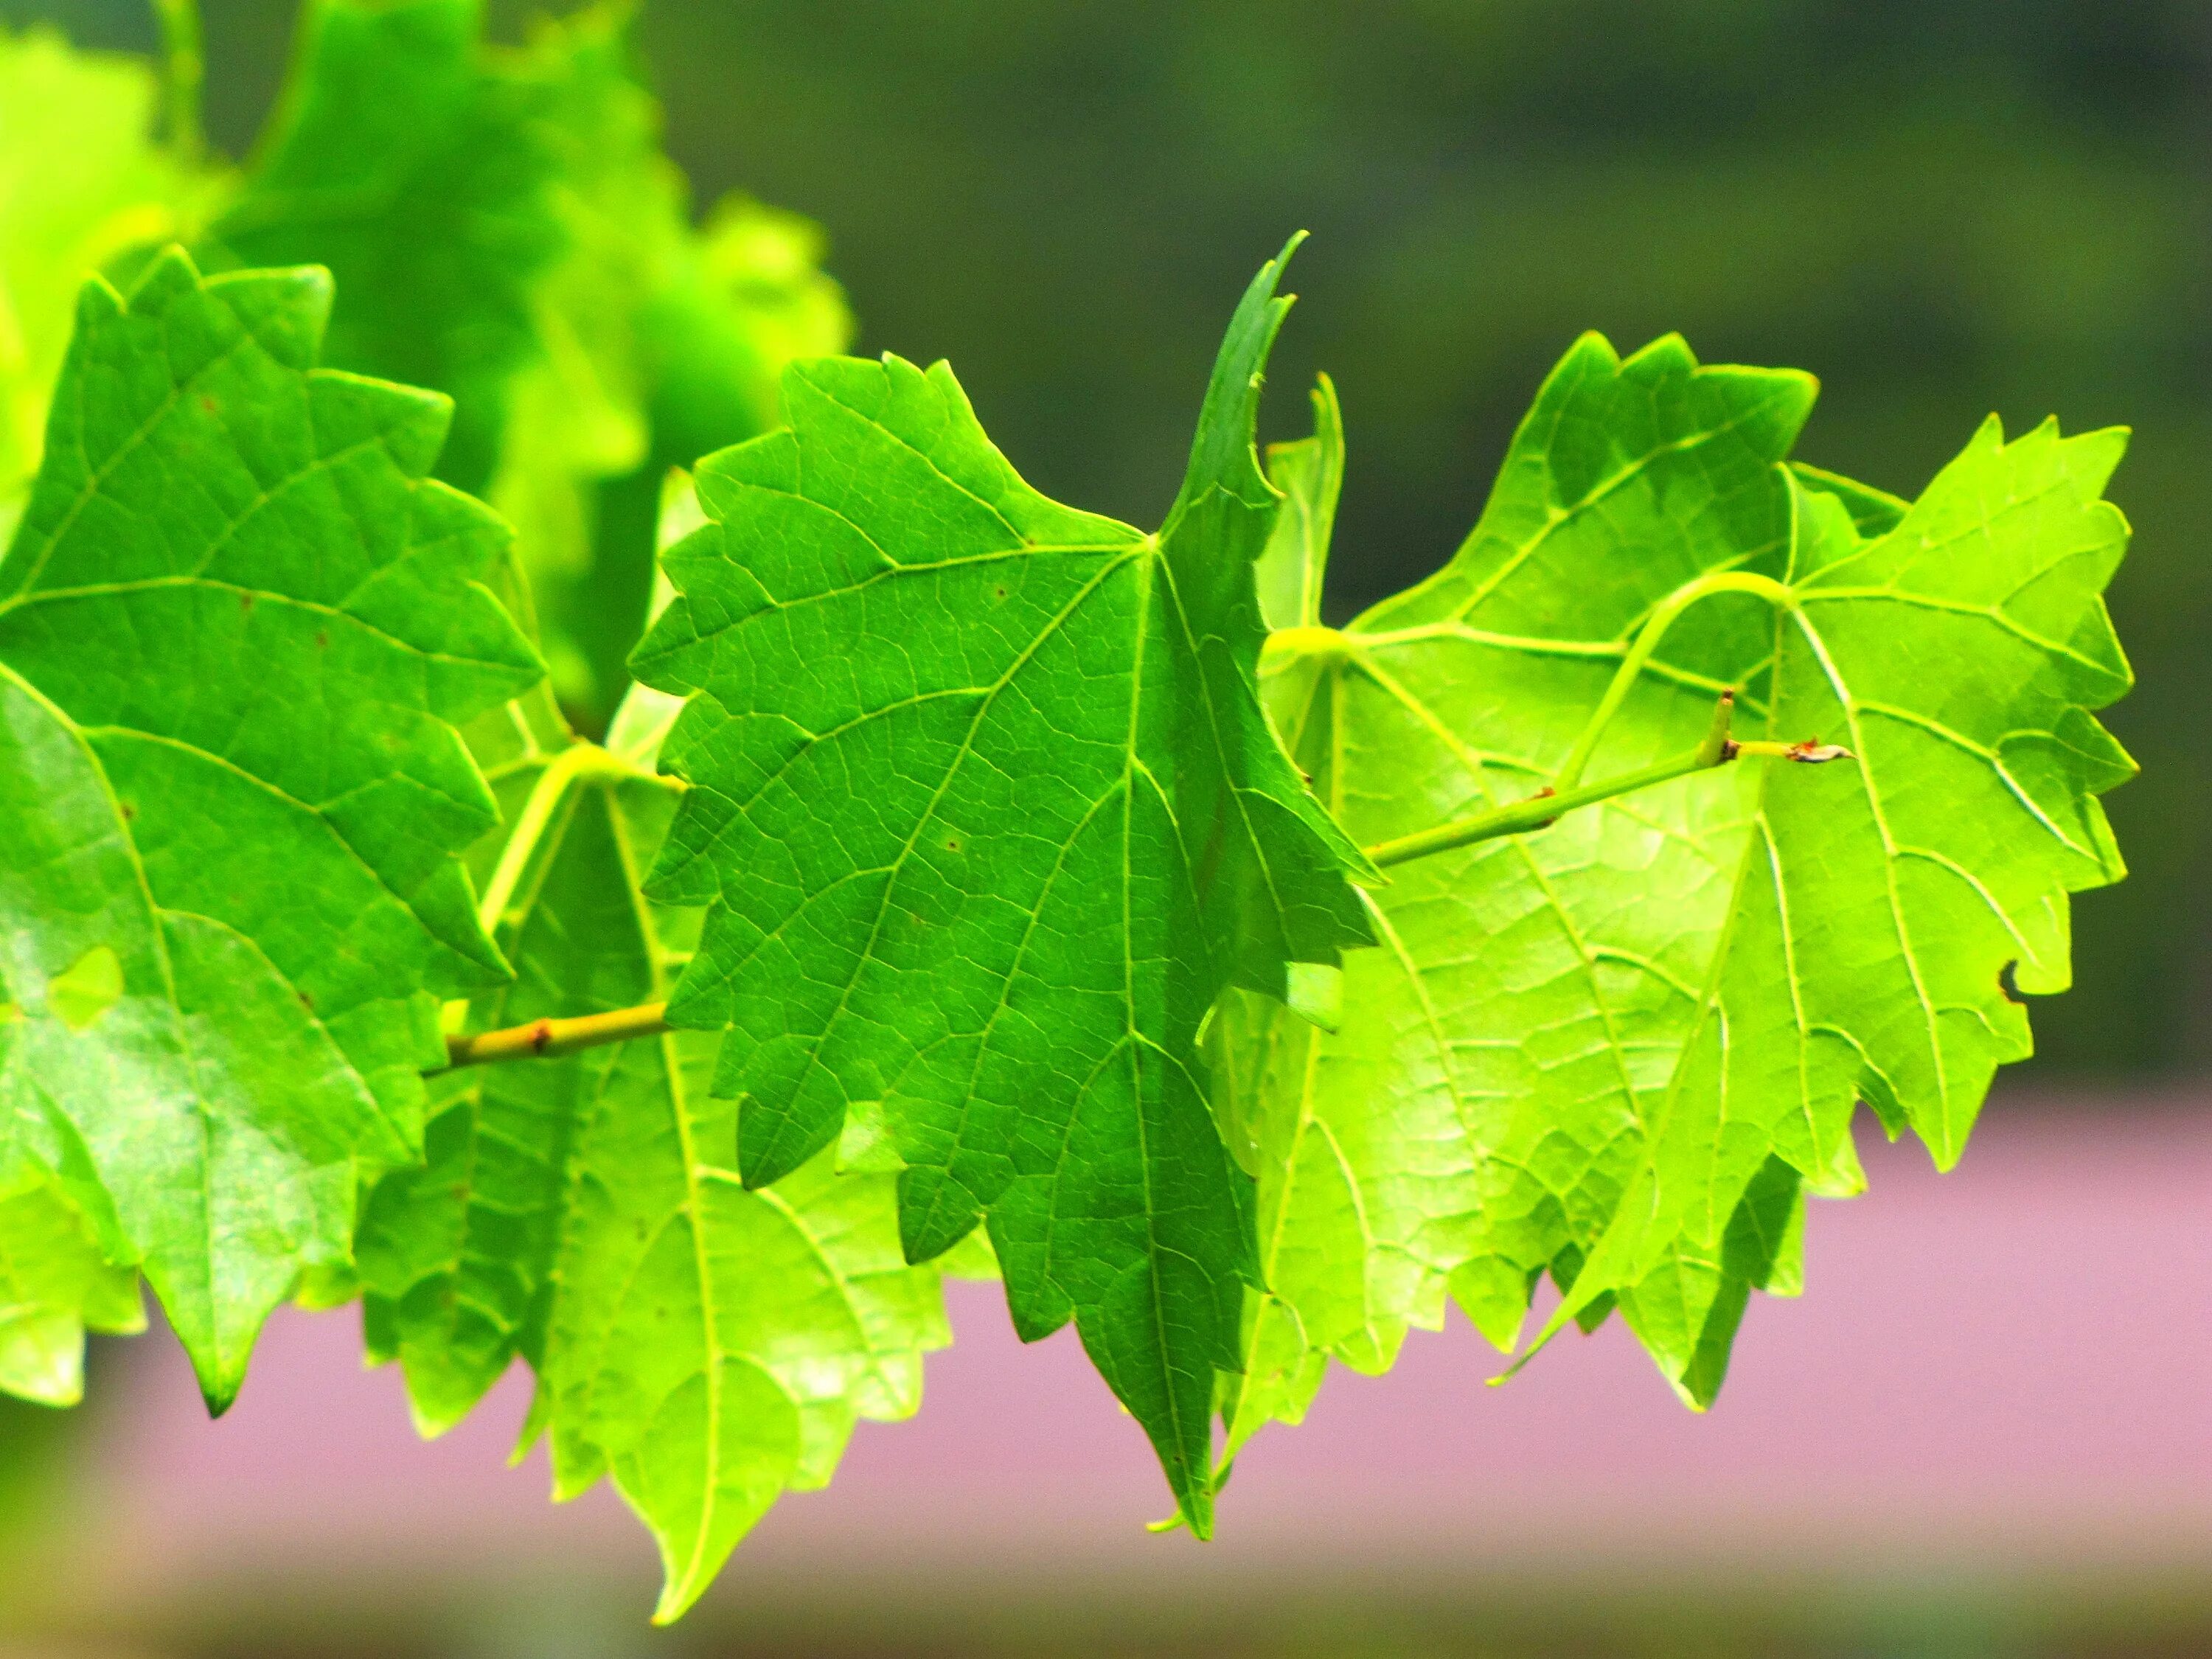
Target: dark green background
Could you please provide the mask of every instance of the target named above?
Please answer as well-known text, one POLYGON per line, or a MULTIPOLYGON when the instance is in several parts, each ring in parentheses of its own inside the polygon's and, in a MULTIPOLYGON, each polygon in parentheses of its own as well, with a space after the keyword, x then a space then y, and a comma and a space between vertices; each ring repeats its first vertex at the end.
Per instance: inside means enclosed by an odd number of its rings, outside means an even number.
MULTIPOLYGON (((2135 878, 2078 902, 2078 992, 2037 1011, 2045 1073, 2085 1079, 2197 1068, 2212 1055, 2212 912, 2205 870, 2212 574, 2201 528, 2212 514, 2212 9, 2160 0, 1375 0, 1324 6, 1241 0, 934 0, 900 4, 653 0, 644 27, 675 149, 706 199, 735 186, 822 221, 870 349, 953 360, 994 436, 1037 485, 1077 504, 1154 523, 1172 495, 1212 344, 1243 281, 1292 228, 1314 232, 1290 284, 1304 295, 1278 352, 1270 435, 1287 435, 1304 412, 1298 385, 1325 367, 1342 390, 1352 443, 1333 608, 1344 613, 1430 569, 1471 523, 1512 422, 1576 331, 1597 326, 1625 348, 1677 328, 1703 356, 1810 368, 1826 387, 1801 453, 1899 491, 1915 491, 1992 409, 2014 429, 2057 411, 2070 429, 2126 422, 2138 436, 2114 489, 2139 533, 2112 603, 2144 684, 2112 720, 2147 769, 2112 805, 2135 878)), ((234 154, 246 147, 283 64, 289 0, 206 0, 211 129, 234 154)), ((143 0, 6 0, 0 15, 59 19, 88 44, 145 45, 143 0)))

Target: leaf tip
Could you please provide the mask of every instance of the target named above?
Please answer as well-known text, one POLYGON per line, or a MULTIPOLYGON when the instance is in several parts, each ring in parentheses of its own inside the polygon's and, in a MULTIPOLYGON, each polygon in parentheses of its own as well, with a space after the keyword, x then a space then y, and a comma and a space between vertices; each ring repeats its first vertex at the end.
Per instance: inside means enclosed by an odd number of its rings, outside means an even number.
POLYGON ((1696 1415, 1706 1415, 1717 1395, 1717 1381, 1709 1389, 1703 1388, 1668 1370, 1668 1381, 1683 1406, 1696 1415))
POLYGON ((656 1627, 666 1627, 677 1622, 696 1602, 701 1591, 700 1588, 672 1581, 665 1589, 651 1616, 650 1623, 656 1627))

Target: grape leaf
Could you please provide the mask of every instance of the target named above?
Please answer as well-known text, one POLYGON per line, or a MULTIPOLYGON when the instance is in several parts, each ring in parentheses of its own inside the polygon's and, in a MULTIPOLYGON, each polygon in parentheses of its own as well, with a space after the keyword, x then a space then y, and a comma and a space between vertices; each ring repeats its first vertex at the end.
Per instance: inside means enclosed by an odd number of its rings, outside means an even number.
POLYGON ((425 478, 447 427, 444 398, 313 367, 330 284, 313 270, 201 277, 180 251, 154 263, 127 301, 100 280, 85 287, 33 495, 0 573, 0 1170, 26 1153, 60 1176, 116 1260, 140 1260, 217 1410, 235 1395, 255 1332, 306 1267, 348 1258, 357 1171, 417 1155, 424 1067, 439 1063, 438 1002, 505 976, 456 854, 491 825, 493 803, 452 725, 517 694, 543 673, 532 649, 476 577, 500 556, 504 530, 485 508, 425 478))
MULTIPOLYGON (((1371 902, 1382 947, 1346 961, 1342 1029, 1322 1034, 1249 1000, 1225 1003, 1212 1035, 1218 1106, 1232 1147, 1259 1176, 1262 1265, 1275 1298, 1250 1315, 1246 1382, 1224 1390, 1232 1449, 1271 1416, 1297 1420, 1330 1354, 1362 1370, 1387 1369, 1409 1326, 1438 1327, 1449 1294, 1501 1348, 1513 1346, 1539 1273, 1575 1287, 1559 1318, 1601 1319, 1613 1297, 1692 1401, 1711 1398, 1748 1290, 1796 1287, 1802 1183, 1846 1192, 1860 1184, 1844 1130, 1856 1091, 1898 1078, 1919 1124, 1932 1109, 1888 1050, 1888 1022, 1918 1007, 1874 933, 1852 959, 1758 964, 1771 997, 1826 973, 1836 1024, 1873 1058, 1814 1101, 1786 1086, 1797 1057, 1767 1016, 1738 1045, 1751 1060, 1729 1098, 1758 1121, 1756 1135, 1738 1130, 1695 1235, 1703 1277, 1666 1326, 1659 1285, 1583 1266, 1641 1178, 1648 1128, 1679 1103, 1714 1097, 1696 1057, 1702 992, 1717 962, 1743 958, 1746 854, 1783 802, 1796 836, 1863 776, 1856 763, 1819 769, 1740 763, 1566 815, 1553 828, 1401 865, 1371 902), (1778 1113, 1819 1127, 1792 1136, 1778 1113)), ((1315 610, 1280 611, 1267 671, 1269 705, 1322 795, 1368 844, 1534 794, 1560 775, 1653 615, 1681 607, 1601 732, 1588 775, 1616 776, 1696 747, 1723 687, 1737 687, 1737 735, 1863 737, 1775 671, 1797 647, 1759 583, 1810 583, 1802 515, 1886 532, 1904 510, 1892 497, 1784 461, 1812 397, 1803 376, 1698 365, 1671 338, 1624 362, 1589 336, 1555 370, 1516 438, 1481 523, 1444 570, 1337 632, 1317 627, 1315 610)), ((1992 1026, 1949 1086, 1950 1123, 1931 1142, 1948 1163, 1995 1063, 2024 1051, 2025 1023, 2000 992, 1988 936, 1960 923, 1959 974, 1988 973, 1972 1018, 1992 1026)), ((2052 725, 2059 716, 2017 660, 1993 672, 1958 651, 1920 664, 1918 708, 1982 696, 1993 719, 2052 725)), ((2119 872, 2090 793, 2121 776, 2107 740, 2080 734, 2081 714, 2061 721, 2083 761, 2048 810, 2095 854, 2064 867, 2064 885, 2090 885, 2119 872)), ((2033 865, 2044 829, 1975 796, 1981 847, 1946 853, 1984 883, 2033 865)), ((2057 880, 2035 893, 2038 987, 2064 983, 2063 907, 2057 880)), ((2000 586, 2033 568, 2040 531, 2021 520, 1973 552, 2000 586)), ((1852 638, 1887 626, 1885 598, 1810 599, 1802 613, 1847 617, 1852 638)), ((2095 635, 2106 563, 2085 578, 2081 627, 2095 635)), ((1325 557, 1325 540, 1279 542, 1282 565, 1325 557)), ((1918 753, 1903 763, 1947 790, 1956 781, 1918 753)), ((2078 700, 2100 705, 2125 684, 2118 669, 2078 700)))
POLYGON ((479 45, 482 0, 314 0, 304 11, 295 70, 260 154, 234 203, 212 225, 207 257, 257 267, 317 263, 332 270, 338 293, 325 350, 330 364, 448 392, 457 409, 438 475, 467 489, 481 489, 495 462, 511 377, 538 353, 534 293, 567 246, 554 190, 558 159, 544 130, 565 70, 559 52, 490 54, 479 45))
POLYGON ((2125 445, 2116 429, 2063 439, 2051 421, 2008 445, 1994 416, 1887 533, 1863 536, 1842 501, 1793 480, 1794 550, 1774 630, 1771 731, 1833 731, 1857 753, 1857 766, 1763 778, 1734 881, 1728 932, 1699 988, 1692 1032, 1618 1215, 1546 1334, 1600 1296, 1613 1296, 1664 1370, 1695 1395, 1717 1380, 1706 1327, 1729 1308, 1729 1224, 1769 1165, 1780 1162, 1813 1182, 1853 1171, 1847 1129, 1855 1102, 1865 1098, 1894 1134, 1909 1126, 1945 1170, 1959 1158, 1996 1066, 2027 1056, 2032 1045, 2022 994, 2056 994, 2070 983, 2068 893, 2117 881, 2124 870, 2097 797, 2132 775, 2133 763, 2093 717, 2132 683, 2100 597, 2126 549, 2126 522, 2100 494, 2125 445))
MULTIPOLYGON (((437 1079, 424 1167, 387 1175, 369 1201, 359 1243, 372 1352, 401 1359, 420 1424, 433 1434, 457 1421, 520 1354, 541 1378, 533 1426, 550 1431, 558 1495, 573 1497, 607 1474, 659 1539, 667 1581, 658 1618, 674 1619, 702 1591, 739 1539, 783 1489, 826 1484, 857 1418, 905 1418, 919 1406, 922 1352, 947 1342, 937 1266, 908 1267, 899 1250, 891 1175, 838 1172, 827 1152, 770 1190, 748 1193, 733 1176, 734 1109, 706 1091, 714 1040, 683 1032, 522 1065, 467 1068, 437 1079)), ((498 932, 519 972, 515 985, 478 1000, 471 1020, 485 1029, 653 1000, 665 995, 697 915, 646 906, 636 883, 671 816, 671 786, 586 745, 540 769, 539 811, 519 815, 519 835, 543 823, 498 932)))
POLYGON ((908 1260, 927 1261, 988 1219, 1018 1330, 1035 1340, 1073 1318, 1093 1361, 1149 1434, 1193 1528, 1210 1528, 1212 1374, 1237 1364, 1243 1278, 1252 1271, 1249 1213, 1201 1094, 1194 1041, 1202 1016, 1227 982, 1286 995, 1293 962, 1327 964, 1365 937, 1350 879, 1368 867, 1307 793, 1265 723, 1252 675, 1262 636, 1252 574, 1278 505, 1251 445, 1260 372, 1285 308, 1272 261, 1245 294, 1215 366, 1182 494, 1157 536, 1054 503, 1027 487, 986 438, 949 368, 830 359, 797 365, 783 384, 789 429, 708 458, 696 476, 709 523, 664 560, 678 594, 633 659, 645 684, 691 698, 666 742, 665 764, 690 784, 653 880, 661 898, 711 904, 700 950, 669 1004, 675 1024, 730 1030, 714 1087, 739 1100, 738 1167, 753 1187, 781 1178, 836 1141, 852 1111, 882 1120, 898 1158, 901 1232, 908 1260))
POLYGON ((517 527, 538 605, 556 636, 548 649, 556 685, 571 696, 584 675, 564 640, 563 584, 573 585, 592 564, 595 483, 638 469, 651 442, 636 313, 684 233, 682 177, 659 149, 659 109, 630 73, 627 37, 630 10, 595 7, 562 24, 544 23, 537 50, 541 61, 558 55, 567 71, 553 80, 539 131, 552 164, 550 201, 562 228, 564 252, 532 290, 532 327, 539 349, 513 385, 508 422, 488 496, 517 527))
POLYGON ((112 1334, 136 1334, 146 1325, 135 1271, 110 1265, 95 1235, 56 1181, 36 1178, 0 1198, 0 1392, 51 1406, 74 1406, 82 1395, 84 1339, 88 1329, 112 1334))
POLYGON ((149 66, 134 58, 76 52, 51 32, 13 35, 0 27, 0 513, 7 514, 38 467, 50 394, 62 362, 79 289, 87 276, 136 244, 173 239, 190 222, 212 186, 180 169, 150 138, 156 88, 149 66))

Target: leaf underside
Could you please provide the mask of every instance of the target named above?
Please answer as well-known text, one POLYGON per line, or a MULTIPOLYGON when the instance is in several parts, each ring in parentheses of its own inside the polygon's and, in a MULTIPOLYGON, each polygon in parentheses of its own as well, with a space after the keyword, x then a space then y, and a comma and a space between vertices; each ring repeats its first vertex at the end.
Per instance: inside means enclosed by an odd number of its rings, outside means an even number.
MULTIPOLYGON (((744 1534, 783 1490, 825 1485, 858 1419, 902 1419, 919 1406, 922 1353, 947 1342, 938 1266, 908 1267, 899 1249, 891 1174, 839 1172, 829 1151, 767 1192, 747 1192, 734 1176, 735 1109, 707 1091, 714 1039, 683 1032, 544 1061, 450 1073, 434 1082, 425 1165, 386 1176, 364 1214, 359 1257, 372 1354, 401 1360, 420 1425, 433 1434, 455 1424, 519 1356, 539 1378, 531 1431, 549 1437, 557 1496, 574 1497, 607 1474, 659 1540, 667 1577, 659 1618, 674 1619, 702 1591, 744 1534)), ((471 1021, 483 1029, 660 999, 696 928, 696 915, 647 904, 637 888, 673 807, 665 782, 610 768, 567 787, 497 933, 516 967, 517 983, 478 999, 471 1021)))
POLYGON ((0 1199, 0 1393, 50 1406, 75 1406, 82 1395, 84 1340, 88 1330, 111 1334, 136 1334, 146 1324, 135 1271, 111 1265, 82 1214, 55 1178, 19 1174, 16 1188, 0 1199))
MULTIPOLYGON (((1246 1376, 1224 1379, 1232 1450, 1270 1417, 1297 1420, 1331 1355, 1362 1370, 1387 1369, 1410 1326, 1439 1327, 1449 1295, 1499 1347, 1512 1347, 1540 1274, 1569 1291, 1544 1333, 1620 1310, 1692 1404, 1711 1400, 1749 1290, 1797 1288, 1804 1190, 1847 1194, 1863 1185, 1848 1132, 1859 1098, 1953 1162, 1996 1065, 2028 1051, 2026 1015, 2008 991, 2064 988, 2067 894, 2122 873, 2096 796, 2132 769, 2090 716, 2130 683, 2099 596, 2124 548, 2124 524, 2097 495, 2121 447, 2115 433, 2061 441, 2051 426, 2005 446, 1993 422, 1913 506, 1785 460, 1812 398, 1803 376, 1700 366, 1671 337, 1623 362, 1590 336, 1555 370, 1516 439, 1482 521, 1445 569, 1343 630, 1287 635, 1267 665, 1269 707, 1324 800, 1368 844, 1532 796, 1555 780, 1643 626, 1665 599, 1720 571, 1771 578, 1790 599, 1719 591, 1684 608, 1603 732, 1587 776, 1620 775, 1696 748, 1723 689, 1736 687, 1736 736, 1843 742, 1856 758, 1819 768, 1743 762, 1571 813, 1552 829, 1401 865, 1370 902, 1382 948, 1346 958, 1341 1029, 1325 1034, 1249 998, 1225 1002, 1211 1042, 1224 1131, 1258 1181, 1262 1268, 1273 1293, 1248 1312, 1246 1376)), ((1275 557, 1317 573, 1276 592, 1315 592, 1327 542, 1286 531, 1275 557)), ((1278 459, 1293 499, 1324 487, 1315 440, 1278 459)), ((1281 610, 1278 625, 1311 630, 1318 617, 1281 610)))

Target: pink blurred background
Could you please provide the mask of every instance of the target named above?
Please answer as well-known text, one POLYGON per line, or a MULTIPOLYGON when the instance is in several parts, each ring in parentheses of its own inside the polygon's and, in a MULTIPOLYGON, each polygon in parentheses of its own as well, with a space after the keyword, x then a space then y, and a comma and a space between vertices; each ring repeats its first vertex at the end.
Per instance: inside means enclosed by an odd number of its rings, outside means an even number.
POLYGON ((646 1536, 608 1492, 553 1508, 541 1462, 504 1464, 527 1394, 519 1376, 445 1441, 415 1438, 394 1372, 363 1370, 352 1315, 283 1315, 274 1323, 234 1412, 210 1424, 167 1336, 107 1349, 87 1459, 40 1513, 8 1588, 0 1624, 32 1653, 462 1649, 586 1653, 709 1641, 787 1651, 960 1650, 970 1644, 1193 1650, 1426 1651, 1474 1620, 1508 1638, 1520 1619, 1548 1632, 1530 1651, 2212 1652, 2212 1111, 2191 1097, 2106 1112, 2095 1102, 1999 1102, 1959 1171, 1937 1177, 1917 1150, 1863 1137, 1872 1190, 1863 1200, 1814 1206, 1804 1298, 1755 1302, 1720 1404, 1702 1418, 1683 1410, 1619 1326, 1557 1345, 1508 1387, 1486 1387, 1499 1361, 1465 1324, 1415 1337, 1391 1376, 1333 1376, 1304 1428, 1268 1430, 1243 1457, 1212 1545, 1143 1529, 1170 1507, 1139 1433, 1103 1391, 1068 1332, 1024 1350, 990 1285, 954 1287, 955 1347, 933 1358, 918 1420, 861 1427, 834 1486, 782 1502, 677 1636, 645 1635, 656 1569, 646 1536))

